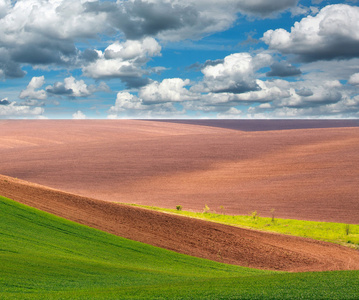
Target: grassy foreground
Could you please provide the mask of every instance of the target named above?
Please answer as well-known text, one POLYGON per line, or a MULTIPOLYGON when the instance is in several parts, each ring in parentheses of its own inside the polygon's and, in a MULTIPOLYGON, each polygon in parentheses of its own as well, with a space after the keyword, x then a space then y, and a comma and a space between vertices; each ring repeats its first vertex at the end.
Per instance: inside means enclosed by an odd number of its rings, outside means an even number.
POLYGON ((310 299, 326 298, 335 299, 356 299, 359 285, 359 271, 312 273, 283 273, 251 269, 223 264, 179 254, 122 238, 60 218, 26 206, 0 196, 0 299, 175 299, 291 299, 295 298, 310 299))
POLYGON ((248 215, 229 215, 207 212, 192 212, 174 209, 170 209, 133 204, 126 204, 129 205, 154 210, 182 215, 189 217, 207 220, 230 225, 262 230, 303 237, 341 244, 354 247, 359 248, 359 225, 355 224, 349 224, 326 222, 306 221, 302 220, 271 218, 261 217, 254 212, 248 215))

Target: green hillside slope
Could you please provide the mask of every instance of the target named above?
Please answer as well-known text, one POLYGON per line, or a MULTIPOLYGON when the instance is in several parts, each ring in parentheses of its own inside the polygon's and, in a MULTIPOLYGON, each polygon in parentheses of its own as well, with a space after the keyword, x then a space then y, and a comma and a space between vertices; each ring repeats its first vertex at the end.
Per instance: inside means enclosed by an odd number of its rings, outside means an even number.
POLYGON ((359 281, 359 272, 338 272, 294 274, 272 272, 227 265, 183 255, 125 239, 65 220, 1 197, 0 198, 0 299, 129 299, 133 298, 150 299, 249 299, 292 298, 298 295, 306 299, 327 296, 334 299, 345 295, 345 299, 357 296, 359 281))

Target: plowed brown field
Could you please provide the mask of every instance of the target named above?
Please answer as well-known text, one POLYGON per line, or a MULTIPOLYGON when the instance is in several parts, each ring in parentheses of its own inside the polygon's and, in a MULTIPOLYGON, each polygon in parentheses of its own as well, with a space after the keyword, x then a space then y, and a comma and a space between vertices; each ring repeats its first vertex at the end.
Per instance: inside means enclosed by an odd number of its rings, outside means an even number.
POLYGON ((0 176, 0 194, 31 206, 80 223, 131 239, 190 255, 222 262, 257 268, 290 271, 314 271, 359 269, 359 252, 342 246, 300 238, 249 230, 147 210, 73 195, 8 177, 0 176))
POLYGON ((351 223, 359 223, 359 128, 345 126, 358 126, 356 121, 306 121, 243 121, 239 124, 234 121, 212 123, 215 127, 211 127, 211 121, 202 121, 202 125, 133 120, 77 120, 72 121, 52 120, 33 121, 29 120, 0 120, 0 174, 8 175, 84 196, 103 200, 142 204, 173 208, 181 204, 185 210, 202 211, 206 203, 213 212, 223 206, 228 214, 246 214, 256 210, 263 216, 270 216, 271 209, 275 209, 276 217, 351 223), (278 130, 282 128, 292 130, 278 130))

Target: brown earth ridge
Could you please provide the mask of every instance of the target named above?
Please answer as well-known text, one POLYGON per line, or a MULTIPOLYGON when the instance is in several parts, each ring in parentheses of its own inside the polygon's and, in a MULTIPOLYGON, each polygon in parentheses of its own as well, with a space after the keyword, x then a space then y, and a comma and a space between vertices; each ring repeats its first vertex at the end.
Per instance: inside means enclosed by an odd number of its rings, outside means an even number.
POLYGON ((223 120, 171 121, 111 120, 1 120, 0 125, 0 174, 18 178, 78 195, 103 200, 173 208, 181 204, 184 210, 202 211, 206 203, 212 211, 219 211, 222 205, 227 214, 247 214, 255 210, 262 216, 270 216, 273 208, 277 218, 286 218, 359 224, 359 120, 333 120, 329 121, 313 120, 251 120, 247 121, 223 120))
POLYGON ((0 175, 0 194, 17 201, 79 223, 127 238, 182 253, 221 262, 256 268, 297 272, 312 271, 345 270, 359 270, 359 252, 342 246, 303 238, 267 233, 245 229, 147 210, 115 203, 92 199, 70 194, 20 180, 0 175))

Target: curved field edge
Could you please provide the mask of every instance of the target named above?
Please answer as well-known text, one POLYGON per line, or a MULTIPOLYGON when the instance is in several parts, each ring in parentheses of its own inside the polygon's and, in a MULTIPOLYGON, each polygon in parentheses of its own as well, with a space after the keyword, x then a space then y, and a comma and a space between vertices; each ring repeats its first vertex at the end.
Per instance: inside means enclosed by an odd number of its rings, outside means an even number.
POLYGON ((304 273, 284 273, 251 269, 223 264, 179 254, 137 242, 124 239, 38 210, 0 196, 0 256, 2 265, 0 269, 0 298, 6 299, 162 299, 291 299, 300 297, 307 299, 329 298, 334 299, 356 299, 359 285, 359 271, 347 271, 304 273))
POLYGON ((327 222, 322 222, 301 220, 276 218, 275 215, 271 218, 265 217, 260 217, 255 211, 250 213, 249 215, 230 215, 208 212, 193 212, 181 210, 164 208, 126 203, 121 203, 124 204, 157 211, 170 213, 219 223, 228 225, 279 233, 283 234, 310 238, 323 241, 335 243, 359 249, 359 224, 350 224, 327 222))
POLYGON ((116 288, 152 286, 164 286, 177 283, 199 280, 272 274, 277 272, 259 270, 224 264, 180 254, 138 242, 132 241, 55 216, 2 197, 0 197, 0 256, 1 260, 0 277, 0 296, 11 293, 31 293, 73 290, 96 290, 116 288))

